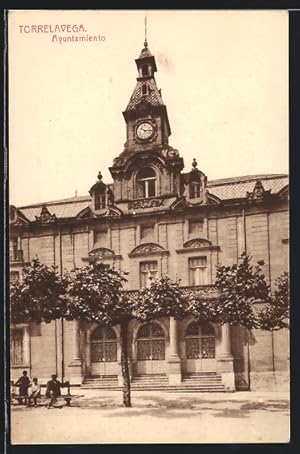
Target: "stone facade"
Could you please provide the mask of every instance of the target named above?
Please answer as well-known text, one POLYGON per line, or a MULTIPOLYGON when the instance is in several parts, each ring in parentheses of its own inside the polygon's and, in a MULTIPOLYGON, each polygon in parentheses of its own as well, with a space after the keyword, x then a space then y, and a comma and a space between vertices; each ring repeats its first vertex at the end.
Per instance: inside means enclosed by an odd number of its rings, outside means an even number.
MULTIPOLYGON (((167 111, 155 81, 156 63, 146 44, 136 62, 138 70, 137 85, 126 109, 123 113, 127 129, 127 141, 121 154, 115 158, 110 169, 113 180, 113 184, 105 184, 100 173, 88 196, 17 208, 11 205, 10 216, 11 231, 10 242, 11 279, 22 278, 21 272, 23 265, 37 256, 44 264, 57 266, 62 271, 84 266, 92 257, 129 273, 127 290, 135 290, 146 284, 151 273, 159 276, 167 274, 173 279, 180 279, 182 286, 202 286, 204 293, 214 284, 216 265, 237 263, 244 250, 256 260, 264 260, 264 272, 272 287, 276 278, 289 267, 288 244, 288 180, 286 175, 266 175, 239 177, 210 181, 198 168, 195 159, 189 172, 183 172, 184 163, 177 150, 169 145, 170 128, 167 111)), ((274 333, 255 331, 248 333, 237 327, 202 326, 197 334, 192 318, 179 322, 165 318, 148 327, 134 320, 130 325, 129 347, 131 375, 165 373, 171 384, 180 384, 183 375, 204 372, 220 374, 227 389, 284 389, 289 383, 289 344, 286 330, 274 333)), ((119 328, 105 332, 94 324, 60 320, 48 324, 12 326, 12 379, 18 378, 24 368, 45 383, 53 372, 77 385, 92 375, 117 375, 121 384, 119 328)))

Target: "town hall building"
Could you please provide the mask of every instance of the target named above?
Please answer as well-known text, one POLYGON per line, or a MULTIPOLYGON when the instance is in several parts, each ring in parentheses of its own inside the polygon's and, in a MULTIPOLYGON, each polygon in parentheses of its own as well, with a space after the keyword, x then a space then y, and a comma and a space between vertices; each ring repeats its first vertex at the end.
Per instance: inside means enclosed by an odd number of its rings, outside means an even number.
MULTIPOLYGON (((21 207, 10 206, 10 280, 22 279, 22 267, 37 256, 44 264, 57 266, 61 272, 84 266, 92 260, 97 260, 129 273, 126 288, 133 291, 149 285, 149 278, 167 275, 185 287, 193 287, 205 297, 212 293, 217 266, 238 263, 244 251, 252 256, 254 261, 262 260, 265 275, 272 286, 279 275, 289 268, 289 251, 288 176, 283 174, 257 175, 210 180, 198 166, 197 157, 185 166, 179 151, 170 144, 171 129, 167 109, 155 79, 157 68, 155 59, 146 42, 137 60, 137 82, 123 115, 125 121, 127 137, 123 151, 113 159, 110 171, 113 182, 104 182, 100 171, 88 195, 21 207)), ((209 391, 287 389, 289 382, 289 342, 287 329, 272 333, 253 329, 250 334, 243 328, 195 321, 191 315, 180 322, 172 318, 164 318, 148 323, 132 320, 129 327, 129 341, 130 373, 133 389, 191 389, 209 391)), ((11 379, 17 379, 24 370, 44 384, 54 372, 62 380, 70 380, 71 384, 117 389, 122 383, 120 360, 120 327, 103 328, 95 323, 76 321, 57 320, 50 323, 12 325, 11 330, 11 379)))

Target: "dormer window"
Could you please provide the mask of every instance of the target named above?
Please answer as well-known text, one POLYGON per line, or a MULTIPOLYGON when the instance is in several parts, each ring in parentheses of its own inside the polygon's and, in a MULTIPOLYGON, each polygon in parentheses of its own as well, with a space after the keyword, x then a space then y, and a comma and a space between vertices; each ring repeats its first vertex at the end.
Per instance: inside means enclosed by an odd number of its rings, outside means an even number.
POLYGON ((147 95, 148 91, 147 86, 148 85, 144 84, 142 86, 142 95, 147 95))
POLYGON ((156 196, 156 176, 155 171, 151 168, 147 167, 142 169, 138 172, 136 180, 137 180, 137 196, 140 198, 147 198, 156 196))
POLYGON ((199 198, 201 195, 201 183, 199 182, 191 182, 190 185, 190 199, 197 198, 199 198))
POLYGON ((95 196, 95 210, 97 210, 104 209, 106 206, 106 200, 105 193, 96 193, 95 196))

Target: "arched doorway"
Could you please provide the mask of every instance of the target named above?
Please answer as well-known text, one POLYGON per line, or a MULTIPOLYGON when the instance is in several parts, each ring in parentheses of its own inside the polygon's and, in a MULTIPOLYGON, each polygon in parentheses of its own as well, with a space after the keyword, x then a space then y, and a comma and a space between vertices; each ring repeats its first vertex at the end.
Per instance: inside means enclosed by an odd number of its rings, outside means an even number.
POLYGON ((152 322, 141 325, 137 333, 137 374, 153 374, 164 373, 166 372, 165 355, 165 333, 161 326, 156 322, 152 322))
POLYGON ((187 326, 185 333, 185 343, 186 365, 187 373, 216 372, 215 347, 215 334, 213 326, 209 323, 193 321, 187 326))
POLYGON ((112 375, 118 375, 117 350, 117 339, 115 331, 109 327, 102 327, 98 326, 93 332, 91 336, 91 372, 93 376, 112 375))

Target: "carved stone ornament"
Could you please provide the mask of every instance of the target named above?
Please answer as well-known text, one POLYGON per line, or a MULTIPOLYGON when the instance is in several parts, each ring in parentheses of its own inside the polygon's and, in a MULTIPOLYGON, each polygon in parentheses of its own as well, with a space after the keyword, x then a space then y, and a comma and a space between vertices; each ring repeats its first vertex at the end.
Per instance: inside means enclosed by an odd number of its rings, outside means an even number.
POLYGON ((260 201, 264 200, 265 196, 270 194, 270 190, 266 191, 265 190, 261 181, 259 179, 255 184, 253 191, 254 192, 247 192, 247 198, 251 201, 260 201))
POLYGON ((93 250, 88 253, 89 257, 97 260, 97 259, 101 260, 103 258, 113 256, 115 255, 114 251, 111 250, 107 248, 98 248, 93 250))
POLYGON ((160 253, 158 254, 166 253, 168 252, 161 246, 157 244, 153 243, 145 243, 135 247, 129 255, 130 257, 142 255, 155 254, 160 253))
POLYGON ((156 198, 154 199, 145 199, 133 201, 128 203, 128 208, 129 210, 136 209, 141 209, 157 207, 162 206, 164 203, 164 199, 156 198))
POLYGON ((45 205, 43 205, 40 216, 35 216, 37 221, 43 224, 46 224, 55 222, 56 220, 57 219, 55 214, 51 214, 45 205))
POLYGON ((205 239, 199 238, 195 238, 197 239, 192 239, 184 243, 183 247, 186 248, 198 248, 211 246, 211 242, 205 239))

